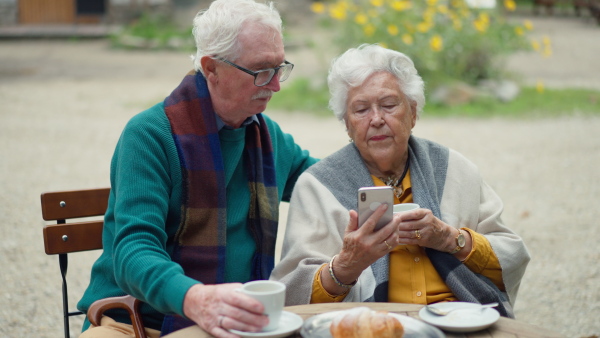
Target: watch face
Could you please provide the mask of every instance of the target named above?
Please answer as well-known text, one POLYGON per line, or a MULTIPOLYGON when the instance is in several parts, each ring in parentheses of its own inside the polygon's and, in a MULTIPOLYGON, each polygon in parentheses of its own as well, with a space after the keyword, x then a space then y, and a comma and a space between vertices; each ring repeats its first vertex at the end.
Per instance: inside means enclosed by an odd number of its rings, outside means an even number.
POLYGON ((457 238, 457 243, 461 248, 465 246, 466 242, 465 238, 462 232, 461 232, 457 238))

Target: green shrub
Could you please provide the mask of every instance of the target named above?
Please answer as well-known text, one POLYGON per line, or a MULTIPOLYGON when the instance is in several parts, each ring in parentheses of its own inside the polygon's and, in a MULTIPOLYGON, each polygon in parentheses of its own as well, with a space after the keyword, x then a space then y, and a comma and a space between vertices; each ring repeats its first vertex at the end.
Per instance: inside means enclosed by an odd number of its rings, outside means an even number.
MULTIPOLYGON (((600 115, 600 91, 588 89, 549 89, 538 83, 538 87, 523 87, 519 96, 511 102, 503 102, 489 97, 481 96, 469 103, 450 106, 441 104, 427 103, 424 108, 423 118, 438 117, 466 117, 483 118, 490 117, 529 118, 579 115, 578 116, 600 115)), ((324 117, 333 117, 333 113, 328 110, 328 90, 310 86, 308 78, 298 78, 285 85, 280 92, 275 94, 269 104, 268 110, 276 109, 305 112, 324 117)))
POLYGON ((120 31, 111 36, 111 40, 114 46, 127 48, 156 49, 177 49, 192 50, 195 45, 190 28, 180 28, 174 22, 164 15, 144 13, 136 20, 135 20, 120 31))
POLYGON ((503 77, 503 57, 516 51, 531 50, 532 46, 527 37, 527 33, 532 27, 531 23, 515 24, 506 19, 506 11, 516 10, 516 3, 512 0, 504 0, 501 6, 491 9, 474 9, 467 6, 464 0, 337 0, 333 1, 312 3, 311 9, 320 16, 323 25, 335 32, 334 44, 339 53, 363 43, 377 43, 385 47, 403 52, 413 59, 418 70, 430 87, 449 81, 462 81, 473 85, 483 79, 495 79, 503 77))

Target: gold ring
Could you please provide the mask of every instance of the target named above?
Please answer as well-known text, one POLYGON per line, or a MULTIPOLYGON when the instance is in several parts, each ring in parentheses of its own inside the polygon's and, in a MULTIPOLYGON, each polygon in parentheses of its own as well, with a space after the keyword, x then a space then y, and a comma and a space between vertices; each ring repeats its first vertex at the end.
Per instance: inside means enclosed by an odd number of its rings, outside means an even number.
POLYGON ((420 230, 415 230, 415 233, 416 239, 421 239, 421 235, 419 231, 420 230))
POLYGON ((392 248, 393 247, 389 245, 385 239, 384 241, 385 245, 386 245, 388 250, 391 250, 392 248))

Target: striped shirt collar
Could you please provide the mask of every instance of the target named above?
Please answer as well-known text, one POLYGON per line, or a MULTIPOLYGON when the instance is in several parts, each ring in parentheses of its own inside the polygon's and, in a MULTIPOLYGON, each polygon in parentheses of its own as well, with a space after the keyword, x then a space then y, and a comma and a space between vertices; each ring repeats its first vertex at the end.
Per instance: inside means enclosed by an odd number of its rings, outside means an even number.
MULTIPOLYGON (((215 113, 216 120, 217 126, 217 130, 219 131, 224 128, 229 129, 235 129, 225 124, 218 114, 215 113)), ((253 115, 249 117, 242 123, 241 127, 243 127, 249 125, 254 122, 257 122, 260 126, 260 123, 256 115, 253 115)))

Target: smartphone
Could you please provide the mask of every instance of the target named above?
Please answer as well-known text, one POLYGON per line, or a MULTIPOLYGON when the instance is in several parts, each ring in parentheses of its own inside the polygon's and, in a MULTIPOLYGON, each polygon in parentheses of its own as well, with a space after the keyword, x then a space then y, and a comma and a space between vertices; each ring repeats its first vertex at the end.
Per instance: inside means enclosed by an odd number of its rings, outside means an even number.
POLYGON ((363 225, 366 220, 371 216, 380 205, 385 203, 389 206, 386 211, 379 220, 375 228, 377 230, 389 223, 392 219, 393 215, 393 192, 391 187, 387 186, 378 186, 376 187, 363 187, 358 189, 358 215, 359 227, 363 225))

